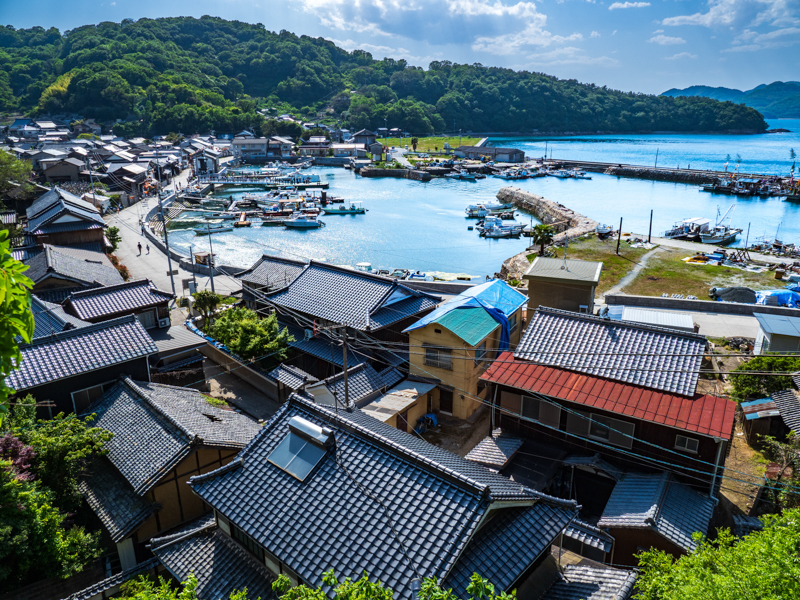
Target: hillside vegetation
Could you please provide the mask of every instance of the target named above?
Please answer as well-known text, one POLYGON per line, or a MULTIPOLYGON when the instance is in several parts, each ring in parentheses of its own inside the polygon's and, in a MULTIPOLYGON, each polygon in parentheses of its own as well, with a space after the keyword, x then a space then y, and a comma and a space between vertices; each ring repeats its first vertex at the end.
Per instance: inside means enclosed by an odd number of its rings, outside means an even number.
POLYGON ((774 82, 770 84, 763 84, 747 91, 722 87, 694 86, 683 89, 670 89, 662 95, 670 97, 705 97, 722 101, 730 101, 754 108, 760 112, 767 118, 800 118, 800 82, 791 81, 789 82, 774 82))
POLYGON ((66 32, 38 27, 28 29, 0 28, 0 111, 21 111, 33 114, 73 113, 106 121, 123 119, 114 129, 117 133, 232 131, 247 127, 267 132, 277 126, 256 112, 262 107, 272 108, 271 116, 289 110, 305 118, 322 117, 353 129, 397 126, 417 135, 461 129, 474 132, 591 131, 623 132, 657 130, 688 131, 764 130, 767 126, 758 112, 743 106, 700 98, 672 98, 621 92, 532 72, 435 61, 425 70, 391 58, 376 60, 364 50, 347 51, 323 39, 268 31, 265 26, 205 17, 126 20, 82 27, 66 32))

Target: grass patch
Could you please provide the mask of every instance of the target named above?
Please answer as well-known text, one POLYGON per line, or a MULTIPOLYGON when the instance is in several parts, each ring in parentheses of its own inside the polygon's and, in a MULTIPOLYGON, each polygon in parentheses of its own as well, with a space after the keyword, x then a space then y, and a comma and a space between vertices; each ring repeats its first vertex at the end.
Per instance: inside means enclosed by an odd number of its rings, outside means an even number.
POLYGON ((229 405, 226 401, 210 396, 203 394, 204 399, 211 405, 217 407, 225 407, 229 405))
MULTIPOLYGON (((603 267, 600 282, 595 294, 600 297, 615 285, 636 266, 640 258, 649 250, 642 248, 632 248, 626 243, 620 244, 620 256, 616 255, 616 239, 601 240, 593 236, 569 242, 567 250, 567 258, 572 259, 603 262, 603 267)), ((563 259, 564 250, 562 246, 557 248, 555 256, 563 259)), ((528 255, 528 260, 532 261, 538 254, 528 255)))
POLYGON ((686 257, 692 255, 689 251, 663 248, 659 253, 650 258, 647 265, 623 291, 628 294, 639 295, 659 296, 663 293, 671 294, 676 293, 687 295, 694 295, 701 299, 710 301, 708 290, 712 287, 722 287, 743 286, 758 290, 775 288, 774 272, 756 273, 728 267, 691 264, 681 261, 686 257))
MULTIPOLYGON (((473 146, 483 138, 462 136, 460 139, 458 136, 450 137, 437 137, 422 137, 418 138, 417 151, 426 153, 435 152, 443 152, 444 144, 448 143, 453 150, 460 145, 465 146, 473 146)), ((388 146, 403 147, 408 143, 409 151, 413 149, 409 138, 405 138, 396 142, 389 140, 388 146)))

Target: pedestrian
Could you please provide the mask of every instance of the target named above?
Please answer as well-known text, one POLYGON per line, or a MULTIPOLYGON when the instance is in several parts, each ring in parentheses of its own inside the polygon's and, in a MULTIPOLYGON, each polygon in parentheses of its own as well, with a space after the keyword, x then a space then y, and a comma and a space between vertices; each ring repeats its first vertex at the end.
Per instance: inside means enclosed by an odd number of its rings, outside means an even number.
POLYGON ((150 249, 149 245, 150 244, 146 245, 146 252, 149 256, 150 250, 150 249))
POLYGON ((138 248, 139 255, 141 255, 142 251, 142 246, 140 242, 137 244, 138 248))

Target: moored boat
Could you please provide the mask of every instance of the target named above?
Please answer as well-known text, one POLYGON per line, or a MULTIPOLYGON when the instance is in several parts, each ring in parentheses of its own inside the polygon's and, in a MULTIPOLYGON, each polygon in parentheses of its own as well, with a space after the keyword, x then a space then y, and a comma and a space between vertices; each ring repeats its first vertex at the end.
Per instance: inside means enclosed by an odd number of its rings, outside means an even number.
POLYGON ((349 206, 339 206, 341 207, 326 206, 323 210, 326 215, 348 215, 365 214, 367 211, 361 202, 351 202, 349 206))
POLYGON ((218 233, 233 231, 234 227, 227 225, 218 225, 214 226, 200 227, 194 229, 196 235, 202 236, 211 234, 218 233))
POLYGON ((325 223, 317 219, 315 215, 305 214, 300 214, 282 221, 284 226, 290 228, 307 229, 324 227, 325 223))

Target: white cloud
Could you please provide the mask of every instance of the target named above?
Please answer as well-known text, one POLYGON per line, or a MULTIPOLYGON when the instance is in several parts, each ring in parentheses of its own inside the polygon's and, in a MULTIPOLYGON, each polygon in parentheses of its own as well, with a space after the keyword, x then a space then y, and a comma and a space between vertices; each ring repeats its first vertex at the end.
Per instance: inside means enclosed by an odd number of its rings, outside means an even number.
POLYGON ((659 29, 654 31, 653 30, 653 34, 665 33, 663 29, 659 29))
POLYGON ((600 33, 596 31, 592 31, 590 35, 590 38, 597 38, 601 37, 601 35, 600 33))
POLYGON ((614 66, 618 64, 619 60, 606 56, 591 56, 585 53, 582 49, 575 47, 566 47, 556 49, 551 51, 529 55, 530 64, 535 65, 564 65, 575 64, 605 66, 614 66))
POLYGON ((612 32, 612 36, 616 35, 617 31, 618 30, 615 30, 612 32))
POLYGON ((421 56, 412 54, 410 51, 402 47, 391 47, 358 42, 351 39, 344 40, 340 40, 332 38, 325 38, 343 49, 350 51, 357 49, 365 50, 373 55, 377 60, 385 57, 397 59, 404 59, 409 61, 413 61, 415 65, 426 65, 438 58, 433 56, 421 56))
POLYGON ((662 45, 675 45, 687 43, 685 39, 678 37, 672 37, 660 34, 649 39, 648 42, 657 44, 662 45))
POLYGON ((763 48, 761 45, 753 44, 755 45, 751 45, 735 46, 721 51, 723 52, 746 52, 759 50, 763 48))
POLYGON ((697 55, 686 52, 682 52, 669 57, 665 57, 665 60, 670 60, 691 59, 696 59, 697 55))
POLYGON ((609 6, 609 10, 647 7, 651 6, 650 2, 615 2, 609 6))
POLYGON ((746 29, 733 40, 732 47, 722 51, 724 52, 746 52, 767 49, 785 47, 800 43, 800 27, 790 27, 775 30, 765 33, 759 33, 750 29, 746 29))
POLYGON ((669 26, 690 25, 698 25, 708 27, 744 27, 768 24, 775 26, 799 24, 797 0, 708 0, 709 12, 670 17, 663 20, 661 24, 669 26))

